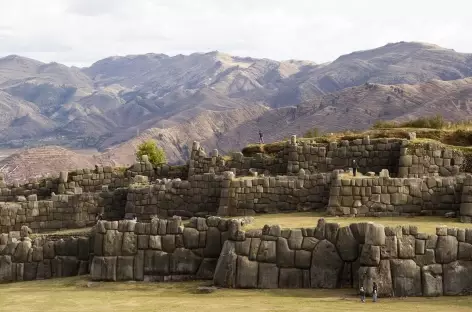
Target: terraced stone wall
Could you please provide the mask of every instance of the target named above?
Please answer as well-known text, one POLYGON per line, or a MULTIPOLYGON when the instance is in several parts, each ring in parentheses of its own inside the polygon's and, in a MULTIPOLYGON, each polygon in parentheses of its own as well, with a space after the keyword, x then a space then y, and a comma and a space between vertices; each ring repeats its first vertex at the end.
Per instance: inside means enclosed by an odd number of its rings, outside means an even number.
POLYGON ((7 234, 0 234, 0 283, 8 282, 36 280, 83 275, 89 273, 90 249, 90 237, 84 237, 53 238, 45 237, 40 237, 32 239, 28 236, 28 232, 11 232, 7 234))
POLYGON ((398 177, 412 177, 421 178, 425 176, 452 176, 457 175, 461 172, 467 171, 465 167, 465 158, 461 152, 433 143, 429 143, 421 145, 411 143, 407 140, 400 150, 401 155, 399 161, 399 166, 398 177))
POLYGON ((257 213, 271 213, 293 211, 303 211, 324 209, 328 203, 332 174, 328 173, 305 175, 302 170, 298 176, 256 177, 238 178, 231 177, 224 182, 218 215, 227 216, 237 216, 254 215, 257 213))
POLYGON ((231 238, 225 242, 216 267, 213 282, 218 286, 232 288, 326 288, 331 289, 345 287, 359 289, 360 285, 364 286, 369 294, 372 290, 373 281, 377 283, 380 296, 433 296, 470 294, 472 290, 472 230, 440 227, 434 235, 418 233, 417 227, 409 226, 392 228, 372 223, 356 223, 343 227, 320 220, 316 228, 294 229, 282 229, 278 226, 265 226, 262 230, 240 231, 237 239, 231 238))
POLYGON ((95 217, 97 213, 102 212, 101 197, 99 193, 82 193, 84 194, 62 195, 52 195, 51 200, 38 200, 36 195, 31 195, 26 198, 22 197, 17 202, 12 202, 0 203, 0 233, 6 233, 10 231, 18 230, 24 225, 29 226, 34 232, 38 232, 50 230, 57 230, 67 228, 79 228, 89 226, 95 223, 95 217))
POLYGON ((225 220, 215 217, 205 218, 192 218, 184 227, 179 216, 168 220, 154 219, 149 223, 138 223, 131 221, 109 222, 98 222, 94 243, 94 256, 91 268, 91 280, 120 281, 130 280, 143 281, 177 281, 193 279, 211 280, 224 242, 229 238, 236 239, 241 233, 240 229, 242 222, 237 220, 225 220))
POLYGON ((329 172, 339 169, 345 170, 352 166, 352 161, 355 159, 359 167, 358 171, 362 173, 372 172, 379 173, 381 170, 386 169, 393 173, 397 173, 400 153, 400 147, 403 140, 397 139, 371 139, 367 137, 350 141, 346 140, 339 142, 326 143, 306 142, 308 141, 297 142, 296 138, 293 136, 290 143, 284 148, 284 156, 288 156, 287 174, 297 174, 300 169, 305 169, 306 173, 329 172))
POLYGON ((190 176, 188 180, 172 179, 174 180, 159 180, 150 185, 140 185, 132 186, 128 189, 127 200, 125 211, 126 215, 136 215, 139 220, 150 220, 152 216, 157 216, 167 218, 175 215, 185 217, 214 215, 217 213, 221 191, 221 186, 224 176, 210 173, 190 176))
POLYGON ((30 195, 36 195, 40 199, 44 199, 49 198, 52 192, 57 192, 59 182, 57 178, 49 177, 44 179, 40 179, 32 178, 28 183, 22 184, 15 182, 9 184, 5 182, 4 177, 2 173, 0 173, 0 202, 12 202, 16 201, 18 197, 27 197, 30 195))
POLYGON ((297 141, 296 137, 292 136, 282 149, 272 155, 258 154, 252 157, 246 157, 241 153, 232 153, 227 161, 216 150, 212 152, 211 157, 207 157, 205 152, 198 142, 194 142, 190 162, 189 175, 207 173, 207 172, 222 173, 226 171, 233 171, 236 176, 248 175, 249 171, 273 175, 297 175, 300 169, 304 169, 307 174, 324 173, 339 169, 345 170, 352 166, 352 161, 356 160, 359 166, 359 172, 379 172, 383 169, 387 169, 391 172, 396 174, 398 170, 400 147, 404 140, 398 139, 371 139, 367 137, 350 141, 346 140, 339 142, 321 143, 306 141, 297 141))
POLYGON ((466 176, 457 176, 453 177, 398 178, 381 177, 354 178, 336 178, 332 183, 327 211, 331 215, 384 217, 418 215, 434 215, 443 216, 449 212, 459 212, 461 206, 464 180, 466 176))

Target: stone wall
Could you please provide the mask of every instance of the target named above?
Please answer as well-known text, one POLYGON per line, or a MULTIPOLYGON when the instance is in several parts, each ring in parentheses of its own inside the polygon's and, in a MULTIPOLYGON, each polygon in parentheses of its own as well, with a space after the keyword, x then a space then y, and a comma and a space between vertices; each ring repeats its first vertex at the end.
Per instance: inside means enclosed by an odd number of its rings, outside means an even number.
POLYGON ((446 148, 445 147, 435 143, 430 143, 421 145, 409 143, 407 140, 400 150, 401 155, 399 161, 398 177, 417 177, 421 178, 425 176, 453 176, 465 171, 464 164, 465 159, 461 152, 446 148))
POLYGON ((466 176, 449 177, 407 178, 372 177, 364 178, 339 178, 333 181, 330 193, 329 202, 327 210, 328 214, 333 215, 368 216, 383 217, 417 215, 434 215, 443 216, 448 212, 459 212, 461 204, 462 188, 466 176))
POLYGON ((373 172, 379 173, 381 170, 386 169, 393 173, 397 173, 400 153, 400 147, 403 140, 397 139, 371 139, 367 137, 363 139, 358 139, 350 141, 346 140, 340 142, 324 143, 309 142, 305 141, 297 143, 296 138, 292 137, 291 144, 288 144, 284 150, 284 155, 288 155, 288 163, 287 170, 288 174, 296 174, 301 169, 305 169, 307 173, 328 172, 339 169, 345 170, 352 166, 352 161, 355 159, 359 166, 358 171, 362 173, 373 172))
POLYGON ((73 237, 62 239, 52 239, 45 237, 41 237, 33 239, 18 233, 0 234, 0 283, 7 282, 24 281, 83 275, 89 273, 90 248, 90 237, 73 237))
POLYGON ((302 170, 298 176, 257 177, 239 178, 229 177, 229 186, 223 188, 218 215, 229 216, 235 216, 254 215, 257 213, 271 213, 293 211, 302 211, 324 209, 328 202, 332 174, 321 174, 305 175, 302 170))
POLYGON ((397 173, 401 146, 404 140, 398 139, 372 139, 368 137, 351 141, 345 140, 340 142, 322 143, 303 141, 298 141, 293 135, 291 140, 287 142, 280 151, 271 155, 257 154, 253 157, 246 157, 241 153, 232 153, 226 161, 215 149, 212 153, 211 157, 207 157, 205 152, 197 142, 194 143, 190 160, 189 175, 206 173, 210 172, 219 173, 226 171, 235 171, 236 176, 247 175, 249 171, 274 175, 296 175, 302 168, 309 174, 330 172, 339 169, 344 170, 352 166, 352 160, 356 160, 359 166, 359 171, 365 173, 372 171, 377 173, 386 168, 393 173, 397 173))
POLYGON ((224 242, 229 238, 236 239, 240 232, 233 229, 239 229, 242 223, 237 220, 225 220, 215 217, 205 218, 192 218, 184 228, 179 216, 168 220, 153 219, 150 223, 138 223, 131 221, 109 222, 98 222, 94 243, 94 256, 91 268, 91 280, 120 281, 128 280, 147 281, 177 281, 193 279, 211 280, 224 242))
POLYGON ((59 182, 57 178, 49 177, 42 179, 31 178, 28 183, 22 184, 15 182, 8 185, 5 181, 2 173, 0 173, 0 202, 11 202, 16 201, 17 197, 21 196, 26 197, 30 195, 37 195, 37 197, 41 199, 45 199, 50 196, 51 192, 57 192, 59 182))
POLYGON ((194 175, 185 181, 179 179, 167 180, 157 180, 154 184, 148 185, 131 185, 128 191, 125 211, 127 215, 136 214, 139 220, 150 220, 152 216, 157 216, 167 218, 175 215, 185 217, 215 215, 218 209, 221 190, 221 183, 223 176, 210 173, 199 175, 194 175))
POLYGON ((22 197, 16 202, 12 202, 0 203, 0 233, 6 233, 10 231, 19 230, 23 225, 27 225, 35 232, 39 232, 47 230, 57 230, 67 228, 81 228, 95 223, 95 215, 104 209, 100 206, 100 193, 82 193, 84 194, 62 195, 52 195, 51 200, 37 200, 37 195, 31 195, 26 198, 22 197))
POLYGON ((216 269, 213 281, 217 286, 235 288, 339 288, 343 287, 359 289, 362 284, 370 294, 373 282, 378 283, 379 296, 432 296, 468 294, 472 292, 472 230, 439 227, 434 235, 422 234, 413 226, 392 228, 370 223, 357 223, 344 227, 321 220, 315 228, 283 230, 278 226, 265 226, 262 230, 242 231, 236 239, 230 238, 224 245, 216 269))

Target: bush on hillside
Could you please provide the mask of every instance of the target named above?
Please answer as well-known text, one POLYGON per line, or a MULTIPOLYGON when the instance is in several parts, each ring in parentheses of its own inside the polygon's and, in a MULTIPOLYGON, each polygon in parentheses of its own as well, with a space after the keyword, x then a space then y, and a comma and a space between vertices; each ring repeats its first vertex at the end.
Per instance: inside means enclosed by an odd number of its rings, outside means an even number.
POLYGON ((317 137, 321 136, 321 133, 317 127, 310 129, 304 133, 303 138, 310 138, 317 137))
POLYGON ((422 117, 414 120, 408 121, 402 123, 398 123, 391 121, 376 121, 373 126, 373 129, 397 128, 422 128, 441 129, 446 127, 447 123, 441 115, 437 115, 432 117, 422 117))
POLYGON ((158 147, 155 141, 151 140, 149 140, 144 142, 137 147, 136 156, 138 161, 141 161, 143 155, 147 155, 149 159, 149 160, 154 166, 158 166, 166 163, 167 162, 166 155, 163 149, 158 147))

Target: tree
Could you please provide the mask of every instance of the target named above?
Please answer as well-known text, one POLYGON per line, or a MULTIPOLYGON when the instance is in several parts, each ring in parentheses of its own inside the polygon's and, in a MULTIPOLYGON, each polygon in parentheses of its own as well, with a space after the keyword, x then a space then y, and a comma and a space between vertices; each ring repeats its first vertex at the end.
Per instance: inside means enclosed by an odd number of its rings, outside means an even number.
POLYGON ((318 137, 320 136, 320 132, 318 128, 314 127, 316 128, 309 129, 308 132, 307 130, 303 136, 305 138, 309 138, 318 137))
POLYGON ((137 147, 136 156, 138 161, 141 161, 143 155, 147 155, 151 163, 156 166, 164 164, 167 162, 166 155, 163 149, 158 147, 155 141, 151 140, 149 140, 144 142, 137 147))

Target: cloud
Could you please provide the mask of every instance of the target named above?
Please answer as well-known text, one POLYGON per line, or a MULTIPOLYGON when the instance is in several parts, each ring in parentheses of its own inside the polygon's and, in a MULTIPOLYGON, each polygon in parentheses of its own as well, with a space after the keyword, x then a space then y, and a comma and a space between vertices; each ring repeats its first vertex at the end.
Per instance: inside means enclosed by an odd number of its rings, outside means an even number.
POLYGON ((171 54, 201 52, 216 50, 243 56, 264 57, 275 59, 305 59, 321 62, 332 60, 343 54, 358 50, 374 48, 390 42, 405 41, 421 41, 434 43, 459 51, 472 52, 472 42, 466 38, 465 31, 472 26, 472 20, 468 16, 472 6, 469 0, 448 0, 447 5, 441 0, 399 0, 392 2, 365 0, 342 0, 332 1, 310 0, 198 0, 48 0, 48 6, 37 0, 0 0, 0 40, 0 55, 19 54, 45 61, 55 61, 71 65, 85 66, 99 59, 113 55, 137 54, 149 52, 171 54))

